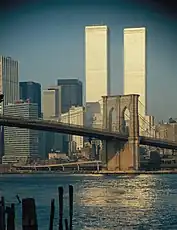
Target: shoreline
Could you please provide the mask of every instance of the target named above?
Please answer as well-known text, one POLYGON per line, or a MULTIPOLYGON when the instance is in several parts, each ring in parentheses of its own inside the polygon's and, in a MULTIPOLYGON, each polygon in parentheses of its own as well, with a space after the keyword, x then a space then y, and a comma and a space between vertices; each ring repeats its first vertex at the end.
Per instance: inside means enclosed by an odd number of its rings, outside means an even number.
POLYGON ((101 175, 105 176, 114 175, 153 175, 170 174, 177 174, 177 170, 169 170, 151 171, 111 171, 104 170, 100 171, 75 171, 77 172, 68 171, 62 172, 64 171, 37 171, 39 172, 33 171, 28 171, 6 172, 0 172, 1 175, 15 175, 38 174, 53 174, 70 175, 96 175, 101 175))

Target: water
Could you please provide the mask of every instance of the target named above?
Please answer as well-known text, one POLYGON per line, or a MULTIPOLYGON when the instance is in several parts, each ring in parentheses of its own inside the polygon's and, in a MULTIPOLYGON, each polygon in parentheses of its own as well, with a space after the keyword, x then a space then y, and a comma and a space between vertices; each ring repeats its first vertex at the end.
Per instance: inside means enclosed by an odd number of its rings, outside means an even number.
MULTIPOLYGON (((20 230, 21 212, 20 205, 17 204, 16 195, 17 193, 21 198, 30 197, 34 197, 36 200, 39 228, 39 230, 48 230, 50 203, 51 198, 55 198, 57 202, 57 186, 63 186, 66 192, 65 195, 65 202, 67 205, 68 197, 68 185, 71 184, 74 186, 74 230, 95 230, 142 229, 177 229, 177 175, 151 175, 129 176, 103 176, 81 175, 41 174, 35 175, 0 175, 0 193, 5 196, 7 203, 15 202, 16 206, 18 227, 17 230, 20 230)), ((56 215, 55 224, 57 230, 57 217, 56 215)), ((65 210, 65 215, 67 218, 67 210, 65 210)))

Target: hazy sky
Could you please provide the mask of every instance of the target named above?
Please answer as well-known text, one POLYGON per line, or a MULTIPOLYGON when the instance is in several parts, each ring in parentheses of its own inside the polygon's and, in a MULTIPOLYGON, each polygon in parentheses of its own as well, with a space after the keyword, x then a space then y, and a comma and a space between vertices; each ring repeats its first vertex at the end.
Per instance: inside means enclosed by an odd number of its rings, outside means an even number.
POLYGON ((33 80, 41 83, 43 88, 49 85, 55 84, 58 78, 79 78, 85 85, 84 62, 84 26, 88 25, 104 23, 110 27, 111 35, 111 85, 113 94, 123 94, 123 27, 135 27, 146 26, 148 31, 148 46, 147 44, 148 60, 147 90, 148 92, 148 113, 155 116, 159 119, 168 119, 169 116, 177 117, 177 50, 176 45, 177 37, 176 20, 166 16, 156 9, 142 4, 135 4, 136 1, 118 0, 116 5, 111 4, 102 3, 92 4, 90 0, 88 4, 72 4, 67 0, 54 5, 53 0, 40 1, 36 4, 31 0, 31 4, 22 5, 18 5, 11 7, 1 8, 0 15, 0 54, 10 56, 20 61, 20 80, 33 80))

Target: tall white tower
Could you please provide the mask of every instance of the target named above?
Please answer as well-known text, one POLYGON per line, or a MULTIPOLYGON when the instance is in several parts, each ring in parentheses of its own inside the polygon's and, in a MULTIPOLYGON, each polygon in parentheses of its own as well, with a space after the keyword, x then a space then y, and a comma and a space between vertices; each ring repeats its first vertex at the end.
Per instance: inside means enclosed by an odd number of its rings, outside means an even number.
POLYGON ((139 114, 143 117, 146 115, 147 111, 147 92, 146 87, 147 89, 146 68, 147 68, 146 61, 146 30, 143 26, 142 28, 128 28, 124 29, 124 94, 139 94, 140 96, 139 101, 140 99, 139 108, 139 114))
POLYGON ((110 94, 110 77, 109 68, 110 70, 109 61, 109 31, 107 26, 103 25, 99 26, 86 26, 85 29, 85 64, 86 86, 86 102, 98 102, 102 97, 110 94))

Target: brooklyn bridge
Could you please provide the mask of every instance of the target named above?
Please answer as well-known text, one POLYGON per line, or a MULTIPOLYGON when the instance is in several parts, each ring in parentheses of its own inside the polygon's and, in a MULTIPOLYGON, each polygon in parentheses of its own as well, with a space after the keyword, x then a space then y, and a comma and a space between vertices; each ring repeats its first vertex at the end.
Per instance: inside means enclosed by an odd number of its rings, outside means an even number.
POLYGON ((139 96, 139 95, 133 94, 129 95, 103 96, 103 125, 102 129, 90 128, 83 126, 78 126, 54 121, 40 120, 24 119, 26 118, 16 117, 0 116, 0 125, 5 126, 34 129, 68 134, 100 139, 102 143, 102 146, 100 155, 100 159, 107 168, 107 170, 114 171, 118 170, 121 171, 135 170, 139 170, 140 166, 140 145, 150 146, 168 149, 177 150, 177 143, 167 140, 157 138, 153 137, 143 136, 140 135, 140 117, 138 112, 139 96), (129 126, 128 133, 125 127, 125 112, 127 109, 129 112, 129 126))

